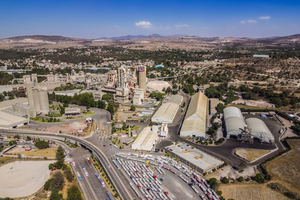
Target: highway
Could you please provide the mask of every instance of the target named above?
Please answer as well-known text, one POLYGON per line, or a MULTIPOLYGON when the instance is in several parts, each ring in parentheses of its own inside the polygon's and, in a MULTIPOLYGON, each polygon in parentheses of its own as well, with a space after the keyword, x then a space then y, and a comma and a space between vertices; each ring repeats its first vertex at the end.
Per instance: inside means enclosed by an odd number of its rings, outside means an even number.
POLYGON ((60 138, 64 139, 65 138, 76 141, 82 146, 88 149, 92 152, 93 152, 96 157, 101 163, 102 165, 116 189, 119 193, 121 198, 125 200, 134 199, 137 197, 133 197, 131 192, 127 190, 123 182, 116 171, 112 164, 101 150, 93 144, 83 139, 69 135, 56 135, 52 133, 40 132, 29 131, 16 129, 11 130, 3 129, 2 128, 1 133, 9 133, 18 134, 29 135, 46 137, 55 138, 60 138))

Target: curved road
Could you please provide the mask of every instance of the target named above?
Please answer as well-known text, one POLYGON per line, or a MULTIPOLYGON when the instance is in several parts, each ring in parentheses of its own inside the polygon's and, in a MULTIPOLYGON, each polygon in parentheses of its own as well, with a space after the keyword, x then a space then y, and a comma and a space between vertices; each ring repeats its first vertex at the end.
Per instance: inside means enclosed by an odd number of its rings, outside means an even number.
POLYGON ((11 133, 29 135, 53 137, 65 138, 76 141, 83 146, 87 148, 94 153, 97 158, 101 163, 108 175, 116 189, 119 193, 122 199, 134 199, 126 188, 123 182, 117 174, 114 168, 115 167, 108 167, 112 165, 108 159, 100 149, 98 148, 93 144, 85 140, 69 135, 56 135, 52 133, 36 133, 32 131, 28 131, 15 129, 13 130, 3 130, 0 132, 5 133, 11 133))

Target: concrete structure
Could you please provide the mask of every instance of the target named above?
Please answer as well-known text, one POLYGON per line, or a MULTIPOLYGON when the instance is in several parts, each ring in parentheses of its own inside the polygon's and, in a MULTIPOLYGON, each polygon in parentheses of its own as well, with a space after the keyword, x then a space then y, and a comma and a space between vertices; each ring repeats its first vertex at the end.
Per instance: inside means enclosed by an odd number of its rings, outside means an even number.
POLYGON ((20 126, 25 125, 29 123, 29 119, 27 118, 20 117, 12 114, 6 113, 7 112, 0 111, 0 128, 7 129, 16 128, 20 126))
POLYGON ((213 114, 217 113, 216 106, 217 108, 217 106, 220 102, 221 101, 217 98, 210 98, 209 101, 209 115, 215 115, 213 114))
POLYGON ((42 89, 40 89, 39 92, 39 97, 40 107, 40 111, 45 114, 47 114, 49 111, 49 105, 48 94, 46 88, 42 89))
POLYGON ((165 139, 168 135, 168 124, 166 123, 161 124, 163 125, 154 125, 152 126, 152 130, 153 132, 157 132, 157 133, 159 137, 164 137, 165 139))
POLYGON ((28 98, 17 98, 19 99, 14 99, 0 102, 0 110, 3 110, 9 108, 13 108, 11 107, 15 104, 19 104, 28 105, 28 98))
POLYGON ((172 123, 174 118, 175 118, 177 112, 179 108, 179 105, 174 103, 168 102, 170 103, 163 103, 158 109, 151 119, 152 122, 163 123, 172 123))
POLYGON ((168 152, 176 158, 179 158, 181 162, 194 169, 200 173, 204 173, 212 170, 223 164, 223 161, 220 160, 206 153, 188 145, 184 143, 181 143, 177 145, 172 145, 165 148, 165 151, 168 152))
POLYGON ((208 101, 207 97, 201 92, 199 92, 193 96, 190 102, 182 127, 181 126, 180 136, 193 136, 203 138, 205 138, 206 129, 207 125, 208 102, 208 101))
POLYGON ((256 58, 269 58, 269 55, 258 54, 254 54, 253 57, 256 58))
POLYGON ((31 82, 27 82, 29 83, 26 83, 26 88, 27 92, 28 102, 29 106, 34 107, 34 102, 33 93, 32 89, 34 85, 35 84, 31 82))
POLYGON ((37 113, 40 113, 40 101, 39 92, 38 88, 32 88, 33 96, 34 107, 37 113))
POLYGON ((142 66, 138 67, 138 82, 139 88, 144 90, 145 93, 146 91, 146 66, 142 66))
POLYGON ((250 137, 255 138, 261 141, 261 142, 270 143, 274 143, 274 137, 266 125, 261 119, 255 118, 250 118, 246 119, 246 123, 243 116, 239 108, 231 106, 224 109, 224 118, 226 126, 227 136, 228 137, 233 136, 238 137, 248 135, 250 139, 250 137))
POLYGON ((68 107, 66 108, 65 109, 65 115, 68 116, 76 116, 81 115, 81 111, 79 107, 70 107, 72 108, 68 107))
POLYGON ((151 151, 157 141, 158 137, 156 132, 151 131, 150 127, 145 127, 136 139, 132 145, 132 149, 137 150, 151 151))
POLYGON ((166 90, 168 87, 172 87, 171 86, 168 82, 164 81, 151 81, 147 83, 147 89, 152 90, 150 91, 163 92, 164 87, 166 90))
POLYGON ((142 89, 135 89, 135 92, 133 98, 133 104, 136 105, 141 105, 143 103, 144 99, 144 90, 142 89))
POLYGON ((54 91, 55 95, 69 96, 73 96, 72 97, 76 94, 79 94, 81 90, 82 89, 76 89, 74 90, 59 91, 54 91))
POLYGON ((36 110, 32 107, 28 105, 20 104, 16 104, 12 105, 12 114, 26 118, 32 118, 36 117, 36 110))

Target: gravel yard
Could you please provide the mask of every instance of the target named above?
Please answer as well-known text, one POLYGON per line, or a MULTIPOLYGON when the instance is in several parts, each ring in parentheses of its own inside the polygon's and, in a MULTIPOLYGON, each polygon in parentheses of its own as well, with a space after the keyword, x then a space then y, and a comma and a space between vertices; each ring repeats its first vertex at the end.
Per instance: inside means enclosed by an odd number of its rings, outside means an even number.
POLYGON ((25 197, 34 193, 38 191, 50 177, 50 172, 47 166, 54 161, 18 161, 16 162, 10 163, 0 167, 0 197, 10 197, 12 198, 25 197))

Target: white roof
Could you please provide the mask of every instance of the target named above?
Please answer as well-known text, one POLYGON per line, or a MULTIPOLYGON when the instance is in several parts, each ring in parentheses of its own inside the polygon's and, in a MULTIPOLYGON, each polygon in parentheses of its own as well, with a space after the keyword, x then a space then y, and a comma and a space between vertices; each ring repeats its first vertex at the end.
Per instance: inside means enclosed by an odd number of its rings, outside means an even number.
POLYGON ((153 116, 151 120, 154 122, 167 122, 172 123, 175 116, 179 108, 179 105, 174 103, 172 103, 168 102, 170 103, 163 103, 156 112, 153 116))
POLYGON ((260 139, 265 142, 267 142, 274 141, 274 137, 269 129, 266 125, 261 119, 255 118, 249 118, 245 120, 247 124, 251 134, 255 137, 260 139))
POLYGON ((169 83, 165 81, 151 81, 149 82, 148 82, 146 86, 147 86, 147 88, 157 91, 162 92, 163 88, 168 89, 166 88, 171 87, 169 83))
POLYGON ((154 143, 157 138, 157 134, 152 132, 150 128, 151 127, 145 127, 136 139, 132 145, 132 149, 146 150, 150 151, 152 148, 154 143))
POLYGON ((206 122, 207 108, 208 99, 207 98, 202 92, 197 92, 192 98, 189 105, 186 115, 185 119, 189 119, 196 118, 200 119, 205 122, 206 122))
POLYGON ((14 126, 20 125, 26 123, 30 122, 29 121, 29 119, 28 119, 14 115, 1 111, 0 112, 0 127, 6 128, 10 128, 14 126))
POLYGON ((232 117, 225 119, 226 127, 227 134, 232 135, 237 135, 241 133, 245 126, 246 125, 244 120, 243 118, 235 117, 232 117))
POLYGON ((231 107, 227 107, 222 111, 224 112, 224 116, 225 120, 228 118, 232 117, 236 117, 244 119, 243 118, 243 116, 240 109, 236 107, 230 106, 231 107))
POLYGON ((205 125, 207 125, 203 121, 195 119, 190 119, 192 120, 185 120, 183 124, 180 132, 180 136, 189 136, 187 135, 193 136, 191 135, 199 136, 205 138, 205 132, 206 130, 205 125))

